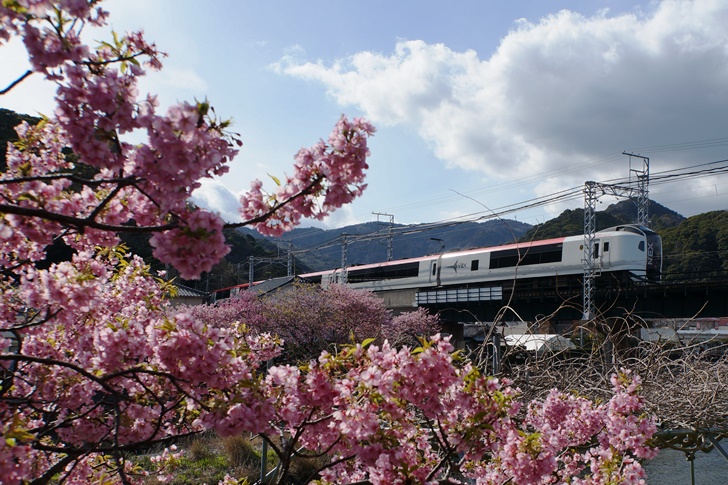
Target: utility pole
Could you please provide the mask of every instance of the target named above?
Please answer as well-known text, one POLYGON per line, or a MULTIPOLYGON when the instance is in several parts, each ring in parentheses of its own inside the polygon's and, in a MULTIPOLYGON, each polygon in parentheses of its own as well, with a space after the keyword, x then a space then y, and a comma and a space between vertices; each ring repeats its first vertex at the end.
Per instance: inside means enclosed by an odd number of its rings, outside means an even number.
POLYGON ((633 172, 637 174, 637 188, 610 184, 605 184, 592 181, 585 182, 584 190, 584 226, 583 291, 583 320, 591 320, 595 315, 594 310, 593 294, 596 271, 595 257, 596 205, 599 195, 609 195, 617 197, 637 198, 637 224, 645 227, 649 226, 648 212, 649 157, 623 152, 624 155, 642 159, 642 170, 632 169, 630 164, 630 174, 633 172))
POLYGON ((280 258, 272 258, 258 257, 250 256, 249 259, 249 276, 248 274, 249 288, 247 289, 252 290, 255 276, 255 265, 256 261, 262 263, 266 263, 283 264, 280 258))
POLYGON ((254 278, 254 276, 255 257, 251 255, 249 258, 249 275, 248 282, 249 286, 247 290, 252 291, 254 278))
POLYGON ((385 216, 389 217, 389 221, 387 241, 387 261, 392 261, 393 257, 393 237, 392 232, 394 221, 394 215, 386 213, 376 212, 371 213, 377 216, 377 222, 379 222, 379 216, 385 216))
POLYGON ((427 239, 432 240, 438 242, 440 245, 440 247, 438 251, 438 254, 442 254, 444 250, 445 244, 444 240, 440 238, 436 238, 432 237, 427 239))
POLYGON ((593 181, 586 181, 584 189, 584 233, 583 256, 583 315, 582 319, 586 321, 591 320, 594 315, 593 290, 595 275, 594 250, 596 226, 595 219, 595 210, 597 198, 596 191, 597 183, 593 181))
POLYGON ((342 240, 341 266, 341 283, 344 284, 347 282, 347 272, 346 268, 347 264, 347 249, 348 245, 347 234, 343 233, 341 236, 342 240))
POLYGON ((621 152, 630 157, 630 175, 635 172, 637 179, 637 183, 638 187, 637 192, 637 209, 638 213, 637 218, 637 224, 645 227, 649 227, 648 207, 649 203, 648 193, 649 177, 649 158, 639 155, 627 152, 621 152), (638 158, 642 159, 642 170, 632 169, 632 157, 638 158))
POLYGON ((293 243, 290 239, 289 241, 289 245, 287 255, 287 276, 292 276, 293 274, 293 260, 294 256, 293 251, 293 243))

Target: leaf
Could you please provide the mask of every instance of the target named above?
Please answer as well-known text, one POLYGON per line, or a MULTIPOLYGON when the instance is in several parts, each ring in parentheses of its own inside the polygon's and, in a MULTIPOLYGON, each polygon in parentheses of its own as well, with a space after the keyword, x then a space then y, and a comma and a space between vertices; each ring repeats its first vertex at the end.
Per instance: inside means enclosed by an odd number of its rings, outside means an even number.
POLYGON ((363 349, 367 347, 377 339, 374 338, 368 338, 363 341, 361 345, 362 345, 363 349))
POLYGON ((277 186, 281 186, 281 182, 280 181, 276 176, 269 174, 268 175, 274 182, 277 186))

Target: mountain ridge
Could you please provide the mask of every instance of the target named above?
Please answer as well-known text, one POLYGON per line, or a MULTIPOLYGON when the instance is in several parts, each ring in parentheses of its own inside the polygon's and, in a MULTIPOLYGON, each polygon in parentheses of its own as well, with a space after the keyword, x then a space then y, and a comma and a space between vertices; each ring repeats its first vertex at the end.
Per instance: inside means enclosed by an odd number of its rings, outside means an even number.
MULTIPOLYGON (((311 227, 295 229, 282 238, 266 238, 249 228, 226 230, 226 239, 232 248, 230 254, 199 282, 189 282, 197 289, 211 290, 247 281, 250 256, 261 263, 254 262, 256 279, 285 275, 287 251, 292 247, 295 255, 293 272, 298 273, 337 268, 344 263, 349 266, 387 261, 389 230, 392 235, 392 259, 397 260, 462 249, 494 246, 512 242, 583 234, 583 208, 567 210, 542 224, 534 226, 513 220, 501 219, 478 222, 462 222, 404 225, 375 221, 329 230, 311 227), (342 247, 346 236, 346 252, 342 247)), ((686 277, 713 277, 728 273, 728 211, 712 211, 687 218, 655 201, 649 201, 649 226, 663 236, 664 268, 668 278, 679 279, 686 277)), ((596 214, 597 231, 615 225, 630 224, 636 221, 637 208, 634 200, 627 199, 611 205, 596 214)), ((19 114, 0 107, 0 172, 5 171, 5 152, 7 143, 17 139, 13 127, 23 121, 36 124, 40 118, 19 114)), ((153 257, 146 236, 132 237, 127 235, 124 239, 133 253, 140 254, 155 270, 165 267, 153 257)), ((57 258, 62 259, 69 256, 59 247, 57 258)))
MULTIPOLYGON (((398 260, 421 256, 433 253, 500 245, 506 242, 515 242, 532 227, 528 224, 513 220, 492 220, 484 222, 461 222, 444 225, 423 224, 407 225, 383 223, 375 221, 328 230, 316 228, 295 228, 283 238, 263 238, 286 250, 292 244, 297 259, 305 263, 314 270, 330 269, 341 266, 343 257, 342 243, 346 240, 346 266, 375 263, 388 260, 388 234, 392 233, 392 260, 398 260)), ((241 233, 255 237, 261 237, 251 228, 239 228, 241 233)))
MULTIPOLYGON (((373 221, 334 229, 308 228, 296 228, 281 238, 261 237, 255 230, 246 227, 238 229, 241 233, 258 238, 262 238, 284 250, 292 249, 297 259, 316 271, 341 267, 346 257, 346 266, 375 263, 386 261, 388 253, 387 242, 388 230, 392 235, 392 259, 397 260, 423 256, 435 253, 501 245, 512 242, 545 239, 583 234, 584 220, 584 210, 580 208, 566 210, 554 218, 535 226, 511 219, 496 219, 483 222, 462 222, 404 225, 373 221), (342 248, 346 240, 346 255, 342 248)), ((597 230, 618 225, 633 224, 637 215, 636 201, 627 199, 610 205, 603 211, 596 211, 597 230)), ((654 201, 650 201, 649 221, 651 226, 659 230, 675 227, 686 220, 682 215, 654 201)))

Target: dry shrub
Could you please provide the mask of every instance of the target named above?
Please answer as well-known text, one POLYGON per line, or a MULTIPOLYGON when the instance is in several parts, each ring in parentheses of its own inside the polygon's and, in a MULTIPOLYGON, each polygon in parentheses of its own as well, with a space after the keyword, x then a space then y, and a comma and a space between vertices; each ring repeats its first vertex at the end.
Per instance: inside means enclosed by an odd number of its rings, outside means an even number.
POLYGON ((210 458, 214 453, 214 448, 210 446, 212 445, 216 439, 212 436, 205 434, 189 440, 187 443, 181 444, 188 458, 192 461, 201 461, 210 458))
POLYGON ((250 439, 244 436, 239 435, 222 438, 221 444, 231 466, 238 468, 240 467, 253 468, 260 465, 260 455, 253 444, 250 439))
MULTIPOLYGON (((662 430, 712 430, 725 435, 728 429, 728 342, 719 340, 703 342, 660 341, 656 342, 640 341, 637 337, 640 325, 633 324, 639 320, 629 315, 621 319, 612 319, 594 322, 587 328, 575 329, 572 339, 578 346, 582 336, 586 345, 574 351, 538 354, 517 352, 507 348, 502 355, 499 375, 510 379, 522 390, 522 400, 543 399, 553 387, 567 392, 572 391, 592 399, 608 399, 611 395, 610 375, 622 369, 628 369, 641 376, 646 411, 655 416, 662 430)), ((492 350, 473 353, 474 360, 487 372, 492 372, 492 350)))

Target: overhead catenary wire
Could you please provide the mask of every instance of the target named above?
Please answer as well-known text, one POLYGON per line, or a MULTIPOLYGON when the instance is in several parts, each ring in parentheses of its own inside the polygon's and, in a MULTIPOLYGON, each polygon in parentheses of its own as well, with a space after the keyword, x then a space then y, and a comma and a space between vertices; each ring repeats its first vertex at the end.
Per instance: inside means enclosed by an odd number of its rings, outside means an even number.
MULTIPOLYGON (((484 193, 494 194, 503 191, 511 190, 531 183, 546 178, 588 170, 593 171, 596 167, 610 163, 622 157, 622 155, 611 154, 586 160, 519 178, 489 185, 479 189, 467 191, 464 195, 473 196, 484 193)), ((627 151, 635 153, 648 155, 656 153, 673 152, 728 146, 728 137, 722 137, 686 142, 636 147, 631 147, 627 151)), ((454 200, 455 196, 444 196, 388 208, 398 213, 425 206, 445 204, 454 200)), ((598 179, 605 184, 611 181, 598 179)))
MULTIPOLYGON (((360 235, 346 234, 347 243, 364 242, 388 237, 414 234, 468 223, 479 222, 499 218, 528 209, 545 206, 559 202, 564 202, 583 198, 583 186, 578 186, 565 189, 557 192, 494 208, 475 212, 449 219, 426 223, 402 225, 375 231, 370 233, 360 235)), ((665 171, 653 172, 650 176, 650 185, 660 185, 682 180, 714 176, 728 173, 728 158, 665 171)), ((295 256, 338 246, 342 243, 342 236, 335 236, 326 241, 305 249, 297 249, 292 252, 295 256)), ((628 187, 636 186, 636 181, 629 178, 614 178, 602 182, 606 184, 628 187)), ((298 240, 306 237, 306 233, 297 235, 298 240)), ((728 138, 718 139, 728 145, 728 138)), ((676 148, 687 144, 676 144, 676 148)), ((313 233, 322 229, 312 229, 313 233)), ((287 241, 291 240, 290 236, 287 241)))

